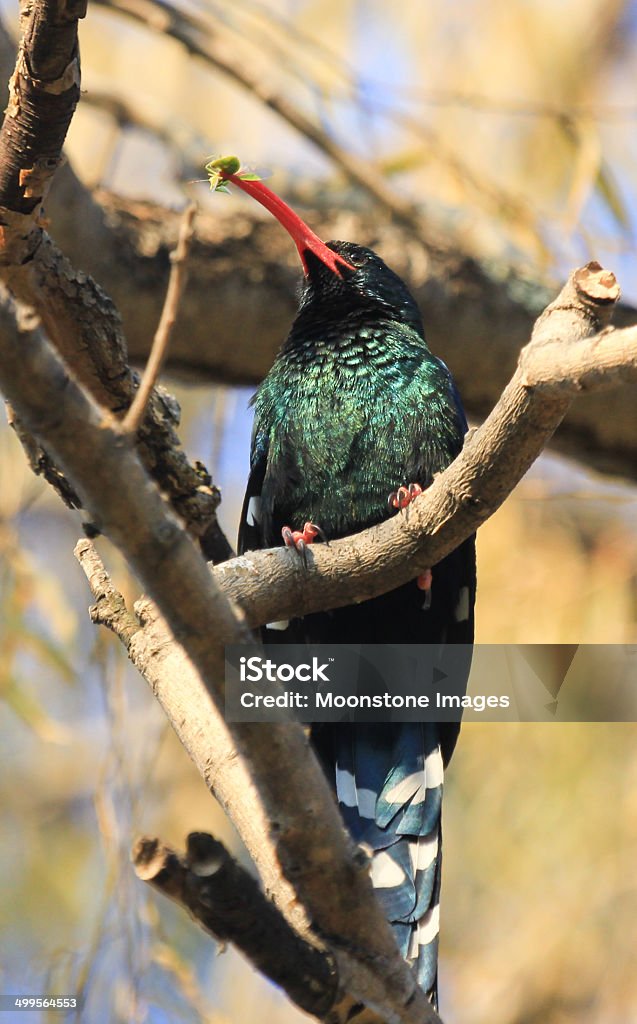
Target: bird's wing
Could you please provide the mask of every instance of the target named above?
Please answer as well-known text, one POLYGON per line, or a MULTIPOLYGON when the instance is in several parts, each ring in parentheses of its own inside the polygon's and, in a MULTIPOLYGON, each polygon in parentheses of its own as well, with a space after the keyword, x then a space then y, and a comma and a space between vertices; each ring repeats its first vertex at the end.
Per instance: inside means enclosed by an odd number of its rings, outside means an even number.
POLYGON ((267 455, 268 451, 267 442, 264 436, 255 432, 253 437, 251 459, 251 469, 247 485, 240 521, 238 541, 238 553, 241 554, 249 550, 256 550, 262 548, 264 544, 264 530, 263 525, 264 513, 261 496, 267 465, 267 455))
POLYGON ((455 402, 458 413, 459 420, 464 434, 468 429, 468 424, 461 397, 453 377, 449 369, 442 359, 438 357, 434 357, 436 361, 442 368, 445 372, 447 376, 450 390, 455 402))

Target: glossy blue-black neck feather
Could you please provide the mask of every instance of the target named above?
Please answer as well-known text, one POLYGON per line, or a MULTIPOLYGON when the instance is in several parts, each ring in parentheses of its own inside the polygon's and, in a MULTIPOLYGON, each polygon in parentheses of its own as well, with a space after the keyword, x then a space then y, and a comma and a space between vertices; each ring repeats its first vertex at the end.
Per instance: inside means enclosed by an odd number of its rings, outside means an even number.
POLYGON ((372 250, 349 242, 332 241, 327 243, 328 248, 344 258, 353 268, 340 267, 340 274, 335 274, 311 252, 306 251, 305 256, 308 272, 304 282, 298 312, 286 348, 300 335, 315 333, 321 323, 338 323, 343 331, 355 333, 357 324, 370 319, 375 323, 402 323, 412 328, 424 339, 422 318, 416 302, 401 278, 372 250))

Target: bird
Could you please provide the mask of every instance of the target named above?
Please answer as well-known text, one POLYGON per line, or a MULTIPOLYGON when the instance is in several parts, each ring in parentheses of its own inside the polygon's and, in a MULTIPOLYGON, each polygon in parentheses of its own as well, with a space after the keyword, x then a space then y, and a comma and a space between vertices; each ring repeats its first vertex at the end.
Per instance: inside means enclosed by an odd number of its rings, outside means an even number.
MULTIPOLYGON (((460 452, 468 426, 458 392, 447 366, 427 347, 420 309, 404 282, 373 250, 349 241, 323 242, 279 196, 253 176, 244 179, 237 171, 220 175, 266 207, 281 223, 297 246, 303 269, 299 306, 288 335, 255 395, 249 477, 240 522, 238 552, 285 544, 306 557, 309 544, 346 537, 402 512, 460 452)), ((312 740, 335 794, 345 824, 354 840, 369 854, 372 883, 401 950, 434 1007, 438 1006, 437 984, 443 776, 457 742, 459 723, 411 722, 326 723, 312 727, 312 740)), ((385 594, 360 603, 264 626, 263 643, 473 644, 476 583, 475 545, 473 536, 428 571, 385 594)))

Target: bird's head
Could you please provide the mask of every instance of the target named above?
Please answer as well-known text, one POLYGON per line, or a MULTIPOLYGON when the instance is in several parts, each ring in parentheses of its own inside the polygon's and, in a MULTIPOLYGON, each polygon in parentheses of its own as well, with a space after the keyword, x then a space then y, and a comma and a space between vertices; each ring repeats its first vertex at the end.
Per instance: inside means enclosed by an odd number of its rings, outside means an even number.
POLYGON ((372 317, 392 319, 413 327, 422 335, 422 320, 416 302, 401 278, 371 249, 346 241, 323 242, 291 208, 261 181, 242 177, 238 174, 222 173, 222 177, 236 185, 271 212, 291 236, 299 253, 305 277, 302 291, 300 309, 305 310, 329 305, 335 312, 368 310, 372 317))
POLYGON ((413 326, 422 334, 422 320, 417 304, 402 279, 371 249, 351 242, 341 241, 330 241, 324 245, 328 252, 346 264, 338 264, 338 272, 333 272, 320 253, 316 254, 313 250, 306 250, 304 260, 305 276, 300 307, 327 302, 355 310, 368 310, 373 318, 383 317, 413 326))

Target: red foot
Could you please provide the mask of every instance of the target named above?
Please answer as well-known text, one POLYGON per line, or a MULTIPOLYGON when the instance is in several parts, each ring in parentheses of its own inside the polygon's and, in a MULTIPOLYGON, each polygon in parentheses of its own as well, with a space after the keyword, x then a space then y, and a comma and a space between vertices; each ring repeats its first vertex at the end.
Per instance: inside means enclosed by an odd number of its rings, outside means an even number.
POLYGON ((422 487, 416 483, 412 483, 407 487, 403 486, 399 487, 397 491, 390 494, 388 498, 388 505, 390 510, 395 509, 401 510, 407 507, 416 497, 422 493, 422 487))
POLYGON ((422 611, 427 611, 431 608, 432 602, 432 574, 431 569, 426 569, 423 573, 418 576, 416 580, 417 587, 424 592, 424 600, 422 606, 422 611))
MULTIPOLYGON (((412 483, 408 487, 404 486, 399 487, 397 491, 389 495, 388 504, 390 510, 396 509, 401 510, 407 508, 412 501, 423 492, 423 488, 417 483, 412 483)), ((425 603, 422 607, 426 609, 431 605, 432 569, 426 569, 423 573, 418 576, 416 580, 417 585, 420 590, 425 592, 425 603)))
POLYGON ((419 589, 425 591, 430 591, 432 584, 432 574, 431 569, 426 569, 423 573, 418 576, 416 581, 419 589))
POLYGON ((314 541, 318 535, 327 544, 327 539, 321 528, 315 524, 310 522, 306 522, 303 531, 294 531, 288 526, 283 527, 281 533, 285 545, 296 550, 302 556, 304 563, 306 560, 306 547, 314 541))

